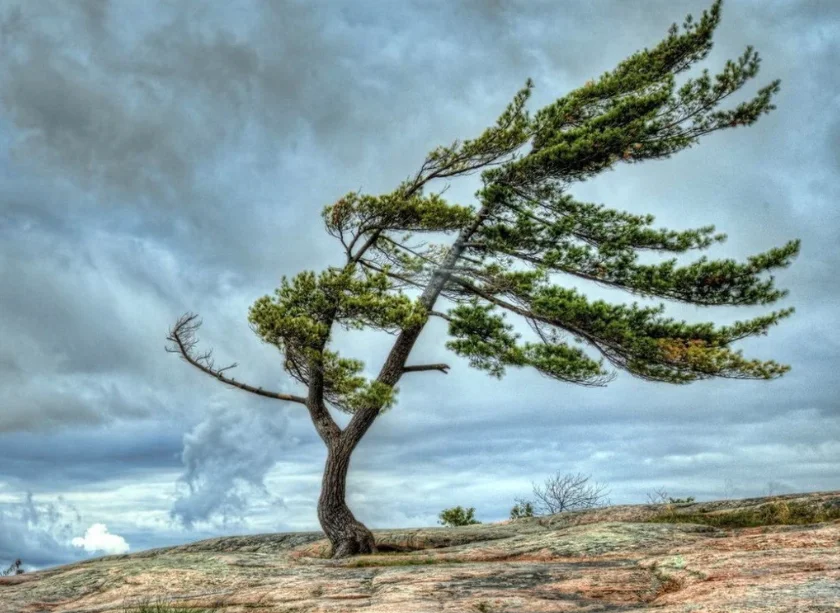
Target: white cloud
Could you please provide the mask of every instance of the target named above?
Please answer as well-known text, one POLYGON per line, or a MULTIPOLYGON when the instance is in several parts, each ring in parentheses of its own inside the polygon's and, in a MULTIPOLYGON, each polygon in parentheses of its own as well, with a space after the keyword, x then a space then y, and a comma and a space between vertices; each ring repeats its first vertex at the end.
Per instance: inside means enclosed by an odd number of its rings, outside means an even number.
MULTIPOLYGON (((179 496, 171 510, 172 518, 181 521, 186 528, 192 529, 196 521, 210 521, 212 517, 221 516, 223 525, 241 518, 248 507, 249 491, 261 496, 268 496, 264 481, 267 473, 289 448, 298 444, 300 439, 287 436, 289 418, 283 413, 248 410, 231 410, 226 404, 211 408, 207 418, 185 435, 182 455, 185 471, 178 481, 187 485, 189 492, 179 496)), ((281 497, 273 501, 281 507, 285 505, 281 497)))
POLYGON ((118 535, 110 534, 105 524, 95 523, 86 530, 84 537, 76 537, 72 539, 72 545, 76 547, 81 547, 88 552, 103 552, 107 554, 118 554, 127 553, 130 547, 124 538, 118 535))

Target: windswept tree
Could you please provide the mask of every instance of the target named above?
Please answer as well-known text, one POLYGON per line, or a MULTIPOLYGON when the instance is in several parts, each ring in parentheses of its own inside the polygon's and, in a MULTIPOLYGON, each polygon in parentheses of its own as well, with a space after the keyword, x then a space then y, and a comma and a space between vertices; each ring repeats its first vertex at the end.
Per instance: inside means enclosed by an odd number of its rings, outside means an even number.
POLYGON ((416 173, 388 194, 348 193, 322 211, 326 231, 342 245, 346 261, 319 273, 307 271, 283 280, 273 296, 260 297, 250 308, 249 320, 258 337, 280 350, 285 371, 306 390, 299 395, 272 392, 233 379, 206 354, 196 352, 198 320, 192 313, 181 317, 169 333, 170 350, 224 383, 258 395, 305 406, 328 451, 317 515, 336 557, 377 551, 372 533, 355 518, 345 501, 345 485, 351 454, 378 416, 393 406, 401 378, 448 372, 448 364, 409 364, 410 353, 431 317, 448 321, 447 347, 474 367, 500 378, 508 367, 530 367, 552 379, 587 386, 603 386, 612 376, 607 363, 644 380, 681 384, 708 378, 773 379, 790 368, 776 362, 744 358, 733 342, 762 333, 794 311, 791 307, 725 326, 679 321, 663 316, 664 306, 631 306, 595 300, 560 284, 560 273, 636 294, 704 306, 769 304, 787 295, 761 274, 788 265, 799 250, 799 240, 740 261, 699 259, 685 266, 673 258, 652 265, 637 261, 640 251, 673 254, 709 247, 726 239, 711 226, 685 230, 653 228, 654 216, 634 214, 574 199, 568 187, 620 164, 666 158, 718 130, 751 125, 770 110, 780 82, 771 82, 750 99, 724 111, 719 105, 759 72, 759 56, 751 47, 712 78, 706 70, 677 87, 675 78, 708 55, 721 12, 719 0, 695 22, 689 15, 680 30, 675 23, 660 44, 630 56, 615 68, 530 115, 525 106, 532 88, 530 79, 493 125, 476 138, 433 149, 416 173), (375 378, 365 378, 362 362, 330 348, 334 328, 377 330, 395 334, 394 344, 375 378), (482 184, 472 205, 456 204, 427 189, 433 181, 447 180, 481 171, 482 184), (505 313, 524 319, 535 333, 525 341, 505 319, 505 313), (333 419, 330 408, 353 415, 344 430, 333 419), (414 243, 416 233, 452 239, 441 243, 414 243), (569 341, 589 346, 591 355, 569 341))

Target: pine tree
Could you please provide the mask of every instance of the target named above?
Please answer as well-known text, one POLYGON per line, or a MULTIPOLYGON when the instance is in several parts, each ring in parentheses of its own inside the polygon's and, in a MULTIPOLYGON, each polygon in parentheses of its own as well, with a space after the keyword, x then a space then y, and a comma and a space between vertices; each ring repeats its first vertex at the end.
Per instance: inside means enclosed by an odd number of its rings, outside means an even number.
POLYGON ((196 353, 197 315, 183 315, 170 332, 171 348, 195 367, 227 384, 266 397, 304 405, 328 451, 318 508, 319 521, 337 557, 377 551, 372 533, 355 518, 345 502, 345 484, 351 453, 378 416, 393 406, 402 375, 432 371, 449 372, 446 364, 406 364, 411 350, 431 317, 448 321, 448 348, 475 367, 500 378, 508 367, 531 367, 548 377, 585 386, 602 386, 613 377, 607 363, 644 380, 681 384, 708 378, 773 379, 790 368, 776 362, 744 358, 731 344, 746 337, 763 334, 794 310, 789 307, 727 326, 679 321, 663 316, 664 306, 617 305, 590 298, 555 282, 560 272, 639 295, 705 306, 771 304, 787 294, 761 273, 787 266, 799 250, 799 240, 740 261, 700 258, 688 265, 678 265, 676 258, 649 265, 638 262, 640 251, 674 254, 703 249, 726 240, 712 225, 690 230, 654 228, 652 215, 637 215, 574 199, 568 188, 619 164, 666 158, 697 143, 701 136, 723 129, 751 125, 771 109, 780 81, 772 81, 749 100, 724 111, 718 105, 758 73, 760 58, 751 47, 712 78, 706 69, 677 88, 675 78, 708 55, 722 10, 719 0, 696 21, 688 15, 681 30, 675 23, 658 46, 637 52, 606 73, 530 115, 525 107, 533 86, 530 78, 493 125, 476 138, 433 149, 416 173, 388 194, 374 195, 351 191, 322 211, 327 232, 341 243, 347 261, 317 274, 308 270, 283 281, 273 296, 260 297, 248 311, 255 334, 282 352, 286 373, 305 387, 306 395, 279 394, 236 381, 214 365, 210 353, 196 353), (388 331, 397 337, 375 380, 363 376, 363 363, 329 348, 334 328, 388 331), (452 203, 427 188, 433 180, 447 180, 482 171, 475 207, 452 203), (504 314, 522 318, 534 330, 534 341, 521 340, 504 314), (453 238, 441 244, 412 242, 417 234, 453 238), (353 415, 342 431, 327 407, 353 415), (589 346, 595 358, 569 340, 589 346))

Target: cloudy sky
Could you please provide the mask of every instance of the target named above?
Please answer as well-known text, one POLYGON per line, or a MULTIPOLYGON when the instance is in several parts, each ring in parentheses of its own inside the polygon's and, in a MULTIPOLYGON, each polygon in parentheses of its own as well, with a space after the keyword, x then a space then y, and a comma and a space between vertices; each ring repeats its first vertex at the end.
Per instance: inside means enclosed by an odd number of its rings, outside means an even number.
MULTIPOLYGON (((340 251, 321 226, 320 209, 350 190, 386 193, 415 171, 429 149, 476 135, 491 123, 529 76, 534 80, 533 111, 609 69, 636 50, 654 45, 689 12, 698 17, 711 0, 319 2, 96 0, 0 1, 0 566, 20 556, 29 570, 99 555, 181 543, 222 534, 318 530, 316 507, 325 450, 304 409, 225 387, 164 351, 166 331, 183 311, 197 311, 204 321, 200 339, 223 362, 238 362, 237 380, 291 392, 276 350, 261 344, 247 325, 247 308, 287 275, 340 262, 340 251)), ((707 251, 708 256, 742 258, 801 237, 802 255, 776 278, 791 294, 777 306, 796 306, 797 313, 765 336, 741 343, 746 355, 791 364, 790 374, 772 382, 719 380, 676 386, 643 382, 621 373, 608 388, 578 388, 515 370, 500 382, 470 368, 443 347, 445 327, 430 324, 412 359, 452 363, 451 374, 420 373, 402 380, 399 404, 375 423, 353 457, 348 487, 350 508, 371 528, 433 526, 442 508, 471 505, 482 522, 505 520, 514 501, 555 473, 582 472, 609 486, 612 503, 642 503, 655 488, 703 499, 840 489, 840 330, 837 326, 840 258, 840 2, 727 0, 712 53, 702 65, 714 72, 752 43, 763 56, 762 69, 741 98, 777 77, 783 81, 776 110, 753 127, 714 134, 670 160, 620 167, 571 190, 577 198, 656 217, 658 225, 680 230, 714 223, 730 240, 707 251)), ((339 346, 377 369, 390 337, 356 333, 338 338, 339 346)), ((724 324, 764 312, 768 309, 672 307, 673 317, 724 324)), ((472 177, 452 183, 447 197, 468 204, 479 183, 472 177)), ((568 281, 590 296, 627 302, 633 297, 568 281)))

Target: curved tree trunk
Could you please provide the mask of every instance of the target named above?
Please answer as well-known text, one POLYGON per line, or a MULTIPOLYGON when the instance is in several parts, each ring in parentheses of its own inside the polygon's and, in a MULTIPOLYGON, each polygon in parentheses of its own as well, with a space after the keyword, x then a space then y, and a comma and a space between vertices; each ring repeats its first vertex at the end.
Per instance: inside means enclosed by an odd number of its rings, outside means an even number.
POLYGON ((377 552, 372 532, 356 519, 345 502, 346 479, 351 451, 340 444, 329 447, 318 506, 318 517, 321 526, 332 546, 331 558, 341 558, 359 554, 377 552))

